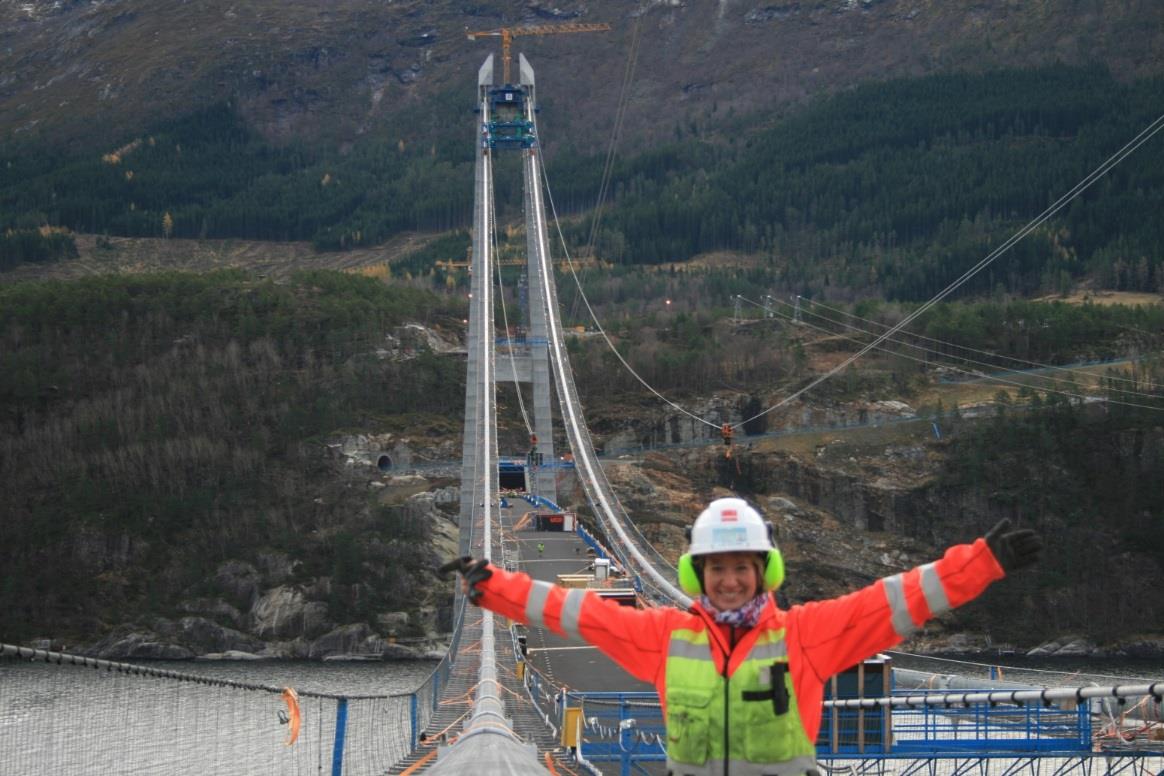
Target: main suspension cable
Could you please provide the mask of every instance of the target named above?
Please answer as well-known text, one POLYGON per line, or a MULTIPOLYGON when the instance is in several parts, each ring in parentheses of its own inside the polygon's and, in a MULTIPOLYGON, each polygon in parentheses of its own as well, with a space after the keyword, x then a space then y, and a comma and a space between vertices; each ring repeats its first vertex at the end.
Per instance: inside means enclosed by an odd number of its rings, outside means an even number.
POLYGON ((613 343, 598 319, 583 290, 560 225, 549 181, 543 164, 541 167, 547 200, 549 204, 560 243, 571 274, 578 289, 579 294, 597 329, 611 351, 623 366, 644 388, 677 411, 697 421, 718 429, 720 426, 695 414, 663 395, 646 381, 626 360, 613 343))
MULTIPOLYGON (((491 224, 490 232, 496 273, 496 278, 503 317, 508 352, 514 387, 527 436, 532 435, 533 431, 524 401, 520 383, 517 373, 516 362, 513 351, 514 347, 508 320, 500 262, 497 258, 498 252, 496 208, 492 175, 489 180, 489 216, 491 224)), ((491 159, 486 162, 491 164, 491 159)))
MULTIPOLYGON (((947 297, 1000 257, 1031 232, 1044 223, 1164 128, 1163 113, 1046 209, 936 295, 839 364, 775 404, 752 416, 730 425, 732 429, 737 429, 788 404, 837 374, 899 332, 938 303, 947 297)), ((609 348, 626 370, 651 393, 677 411, 697 421, 718 429, 717 424, 696 415, 659 392, 631 367, 610 339, 585 295, 561 228, 547 174, 543 165, 542 170, 548 200, 565 257, 579 294, 598 330, 609 348)))

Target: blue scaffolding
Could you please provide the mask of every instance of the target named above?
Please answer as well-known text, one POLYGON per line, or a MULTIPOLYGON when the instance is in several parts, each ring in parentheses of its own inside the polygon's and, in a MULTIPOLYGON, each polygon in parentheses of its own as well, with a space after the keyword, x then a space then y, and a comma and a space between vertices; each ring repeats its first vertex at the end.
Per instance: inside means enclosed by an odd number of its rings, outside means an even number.
MULTIPOLYGON (((941 775, 1038 773, 1053 776, 1074 773, 1155 773, 1145 770, 1146 761, 1159 759, 1164 752, 1164 743, 1151 749, 1098 746, 1093 739, 1093 701, 1076 704, 924 704, 878 709, 826 708, 817 748, 817 758, 827 770, 843 769, 848 774, 937 774, 941 775)), ((665 761, 665 728, 656 694, 651 692, 570 692, 564 696, 563 707, 577 707, 585 730, 577 754, 588 763, 617 763, 621 776, 649 773, 645 764, 665 761)), ((943 696, 945 692, 921 693, 911 691, 894 693, 898 697, 943 696)))

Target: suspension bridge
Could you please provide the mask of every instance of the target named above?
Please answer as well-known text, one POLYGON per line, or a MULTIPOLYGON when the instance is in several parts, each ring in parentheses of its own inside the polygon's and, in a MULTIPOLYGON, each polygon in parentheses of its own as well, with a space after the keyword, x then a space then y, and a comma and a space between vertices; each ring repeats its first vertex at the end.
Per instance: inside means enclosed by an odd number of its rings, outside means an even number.
MULTIPOLYGON (((0 657, 35 663, 40 697, 9 703, 0 681, 0 776, 40 773, 209 774, 492 774, 663 773, 665 738, 659 705, 651 687, 629 678, 591 648, 542 628, 526 628, 469 605, 458 588, 451 648, 427 681, 413 692, 394 695, 359 695, 302 691, 0 644, 0 657), (76 672, 88 669, 96 678, 81 697, 73 697, 76 672), (148 684, 166 711, 134 703, 148 684)), ((595 453, 570 367, 555 287, 541 151, 535 73, 519 54, 517 83, 495 84, 493 56, 485 60, 477 77, 475 196, 461 477, 459 551, 552 582, 585 584, 629 606, 687 606, 692 602, 676 585, 674 568, 640 533, 622 508, 595 453), (527 337, 497 339, 493 161, 502 153, 517 153, 522 168, 527 249, 527 337), (530 384, 531 408, 520 405, 532 442, 524 466, 498 458, 496 387, 509 381, 530 384), (560 507, 552 409, 555 395, 577 478, 595 522, 591 532, 560 507), (502 477, 520 479, 521 496, 502 497, 502 477), (522 527, 522 517, 532 511, 546 518, 522 527)), ((1164 773, 1164 728, 1159 723, 1164 681, 1055 687, 1000 682, 997 677, 900 690, 889 659, 870 660, 831 682, 817 754, 823 771, 854 773, 1164 773)))

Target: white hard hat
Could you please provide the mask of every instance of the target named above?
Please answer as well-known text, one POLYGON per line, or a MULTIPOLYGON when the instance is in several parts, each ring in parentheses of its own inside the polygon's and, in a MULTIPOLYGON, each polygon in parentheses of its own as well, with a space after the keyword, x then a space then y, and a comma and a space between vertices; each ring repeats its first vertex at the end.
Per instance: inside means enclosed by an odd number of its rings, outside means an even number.
POLYGON ((744 500, 736 498, 722 498, 714 501, 699 515, 691 529, 689 555, 697 556, 723 552, 766 552, 774 549, 770 528, 757 511, 744 500))

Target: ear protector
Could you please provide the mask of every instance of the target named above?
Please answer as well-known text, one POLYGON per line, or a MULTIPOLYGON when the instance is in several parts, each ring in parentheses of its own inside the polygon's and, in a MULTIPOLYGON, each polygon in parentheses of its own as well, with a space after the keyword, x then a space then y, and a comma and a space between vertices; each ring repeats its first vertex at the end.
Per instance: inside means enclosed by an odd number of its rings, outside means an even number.
MULTIPOLYGON (((761 583, 765 592, 776 590, 783 582, 785 573, 782 555, 775 545, 773 523, 765 521, 769 539, 773 546, 766 554, 763 576, 761 583)), ((698 596, 703 593, 702 572, 696 568, 693 556, 689 553, 685 553, 679 558, 677 571, 679 584, 683 591, 692 596, 698 596)), ((687 527, 686 531, 687 541, 691 541, 691 528, 687 527)))

